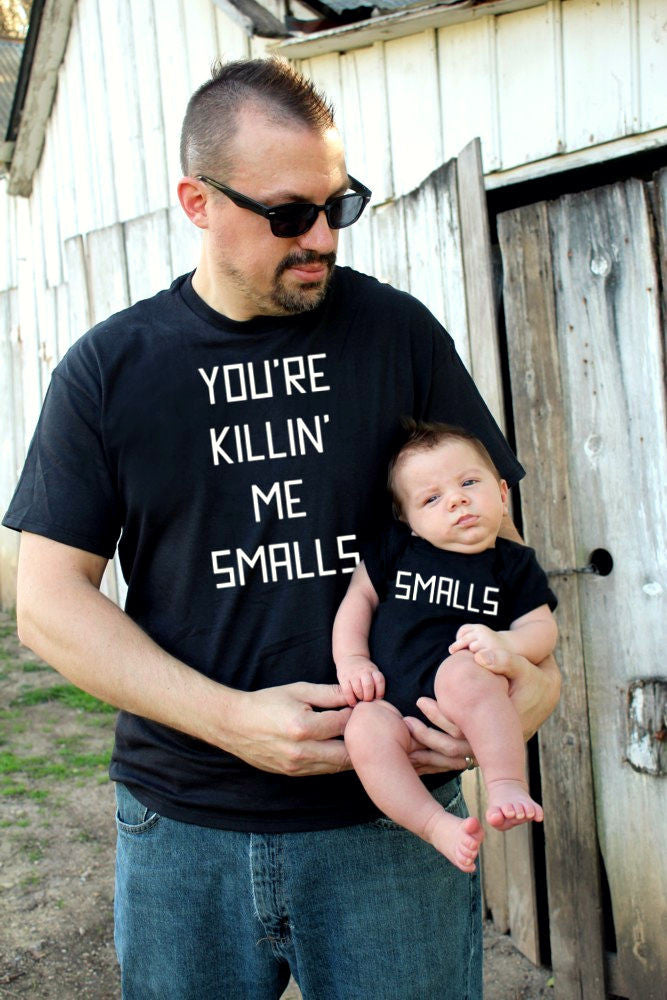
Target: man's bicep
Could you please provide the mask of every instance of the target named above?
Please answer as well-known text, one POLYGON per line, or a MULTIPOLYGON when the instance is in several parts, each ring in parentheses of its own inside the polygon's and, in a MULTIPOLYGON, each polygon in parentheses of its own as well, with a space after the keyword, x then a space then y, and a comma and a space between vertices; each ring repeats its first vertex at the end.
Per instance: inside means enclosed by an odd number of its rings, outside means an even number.
POLYGON ((28 531, 22 531, 19 556, 17 599, 29 589, 63 585, 69 580, 88 580, 94 587, 99 588, 108 560, 103 557, 28 531))

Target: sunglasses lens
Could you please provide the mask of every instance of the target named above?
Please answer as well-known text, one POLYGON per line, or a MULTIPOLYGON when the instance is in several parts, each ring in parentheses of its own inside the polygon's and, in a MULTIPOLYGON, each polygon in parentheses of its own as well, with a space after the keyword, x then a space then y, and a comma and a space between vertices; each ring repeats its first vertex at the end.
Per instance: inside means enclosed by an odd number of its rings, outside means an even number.
POLYGON ((333 229, 339 229, 347 227, 353 224, 360 216, 365 205, 365 201, 363 196, 358 194, 351 194, 342 196, 329 202, 326 209, 327 218, 329 226, 333 229))
POLYGON ((280 206, 270 220, 271 230, 274 235, 280 237, 295 237, 303 234, 314 225, 317 215, 316 205, 296 203, 295 204, 280 206))

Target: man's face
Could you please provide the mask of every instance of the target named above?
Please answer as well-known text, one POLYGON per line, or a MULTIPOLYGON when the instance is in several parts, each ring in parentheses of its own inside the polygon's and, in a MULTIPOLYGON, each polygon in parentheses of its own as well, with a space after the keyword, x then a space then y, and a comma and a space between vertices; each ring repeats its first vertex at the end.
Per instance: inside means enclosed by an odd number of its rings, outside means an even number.
MULTIPOLYGON (((212 273, 228 305, 225 311, 233 318, 243 320, 258 315, 278 315, 302 312, 314 308, 323 298, 332 272, 339 232, 329 229, 324 213, 320 213, 312 228, 299 237, 285 238, 273 236, 268 220, 236 205, 223 194, 209 188, 206 248, 212 273)), ((221 180, 235 190, 267 206, 296 201, 324 204, 328 199, 347 190, 348 180, 341 138, 334 128, 321 133, 296 124, 274 124, 247 109, 240 115, 238 130, 234 140, 234 164, 231 174, 221 180)))
POLYGON ((465 553, 476 553, 494 546, 505 508, 507 485, 504 480, 499 480, 474 447, 464 440, 453 440, 426 450, 409 451, 398 461, 394 476, 395 489, 401 501, 403 516, 415 534, 425 539, 438 548, 465 553))

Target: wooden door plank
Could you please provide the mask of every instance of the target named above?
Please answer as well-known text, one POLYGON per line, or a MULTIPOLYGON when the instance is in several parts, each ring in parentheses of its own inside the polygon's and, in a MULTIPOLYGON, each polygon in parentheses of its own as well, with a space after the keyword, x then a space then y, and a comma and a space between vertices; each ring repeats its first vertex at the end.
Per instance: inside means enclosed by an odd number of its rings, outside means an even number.
MULTIPOLYGON (((557 658, 564 677, 560 705, 539 732, 552 955, 557 999, 595 1000, 604 997, 600 893, 586 690, 578 602, 574 576, 558 576, 551 580, 559 598, 558 620, 560 635, 557 658)), ((571 499, 568 484, 568 437, 563 413, 547 214, 544 203, 502 214, 497 221, 504 268, 504 294, 513 402, 518 454, 527 466, 528 476, 521 488, 524 532, 527 542, 535 547, 546 568, 562 568, 577 565, 571 523, 571 499), (542 471, 537 466, 540 455, 549 457, 542 471)))
POLYGON ((628 691, 633 680, 664 675, 665 615, 664 598, 667 575, 667 529, 664 500, 667 469, 665 389, 657 273, 652 228, 644 184, 635 180, 562 199, 549 208, 557 295, 558 336, 569 425, 570 461, 576 555, 580 565, 597 547, 609 550, 615 565, 610 575, 579 577, 599 835, 612 897, 620 978, 627 996, 641 1000, 662 997, 667 973, 667 940, 662 922, 667 891, 667 827, 657 819, 665 814, 665 787, 660 778, 634 770, 627 761, 628 691))
POLYGON ((462 150, 457 159, 459 208, 472 373, 475 382, 501 429, 505 428, 505 419, 495 303, 489 226, 482 170, 480 141, 476 138, 462 150))

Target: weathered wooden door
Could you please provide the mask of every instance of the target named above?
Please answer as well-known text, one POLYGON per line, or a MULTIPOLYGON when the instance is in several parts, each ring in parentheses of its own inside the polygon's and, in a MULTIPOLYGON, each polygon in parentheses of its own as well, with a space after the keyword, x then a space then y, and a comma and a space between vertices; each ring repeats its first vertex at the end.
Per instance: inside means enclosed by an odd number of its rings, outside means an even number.
POLYGON ((667 486, 664 334, 661 322, 660 259, 665 247, 666 170, 650 185, 634 180, 505 213, 499 219, 513 404, 518 452, 530 475, 521 491, 527 540, 539 550, 560 599, 560 661, 564 676, 563 697, 558 711, 540 733, 540 744, 553 962, 557 998, 603 997, 600 934, 600 896, 596 832, 609 883, 618 954, 607 971, 614 992, 636 1000, 663 997, 667 978, 667 788, 664 781, 665 599, 667 560, 667 486), (593 562, 601 574, 581 572, 593 562))

